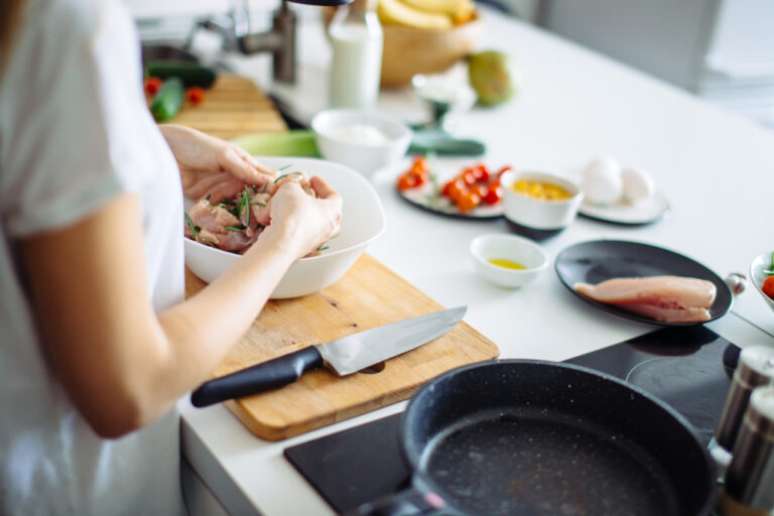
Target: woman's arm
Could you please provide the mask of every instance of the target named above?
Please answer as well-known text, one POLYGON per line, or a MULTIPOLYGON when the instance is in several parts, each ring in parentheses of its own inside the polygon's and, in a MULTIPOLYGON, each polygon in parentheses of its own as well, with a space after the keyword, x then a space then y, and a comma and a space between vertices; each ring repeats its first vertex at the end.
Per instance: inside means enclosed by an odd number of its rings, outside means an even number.
POLYGON ((204 380, 248 328, 291 263, 329 237, 338 227, 341 205, 340 197, 317 177, 312 181, 320 199, 312 199, 293 183, 281 187, 272 202, 272 224, 245 255, 231 269, 192 298, 157 315, 153 311, 147 286, 139 201, 134 194, 121 195, 90 216, 68 228, 32 236, 20 241, 21 261, 42 344, 52 370, 95 432, 105 437, 117 437, 147 424, 166 411, 175 400, 204 380))

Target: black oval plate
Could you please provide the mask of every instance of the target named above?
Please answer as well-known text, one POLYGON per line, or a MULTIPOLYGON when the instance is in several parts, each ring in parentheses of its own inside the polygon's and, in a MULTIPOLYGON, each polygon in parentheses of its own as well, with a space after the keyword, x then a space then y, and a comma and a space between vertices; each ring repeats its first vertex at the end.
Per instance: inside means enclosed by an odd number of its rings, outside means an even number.
POLYGON ((577 244, 564 249, 555 259, 555 270, 562 284, 571 292, 584 301, 606 312, 628 319, 643 323, 660 326, 693 326, 706 323, 665 323, 624 310, 615 306, 595 301, 578 294, 573 287, 574 283, 583 282, 596 284, 602 281, 619 277, 642 277, 660 275, 673 275, 699 278, 712 282, 717 287, 717 296, 710 310, 710 321, 720 318, 730 310, 733 300, 732 292, 723 279, 701 263, 673 251, 639 242, 610 240, 596 240, 577 244))

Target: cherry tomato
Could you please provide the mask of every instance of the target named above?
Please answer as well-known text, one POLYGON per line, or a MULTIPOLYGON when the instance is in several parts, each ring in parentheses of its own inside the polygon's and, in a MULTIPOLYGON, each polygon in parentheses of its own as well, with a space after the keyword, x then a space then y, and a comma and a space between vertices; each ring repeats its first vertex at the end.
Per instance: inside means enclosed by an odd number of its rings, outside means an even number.
POLYGON ((476 193, 479 197, 483 199, 486 194, 487 194, 489 189, 486 185, 480 184, 473 184, 469 189, 471 192, 476 193))
POLYGON ((467 188, 464 182, 460 179, 454 179, 449 187, 448 196, 452 202, 457 203, 461 197, 467 193, 467 188))
POLYGON ((473 185, 477 182, 474 174, 472 170, 465 170, 460 176, 460 177, 467 186, 471 186, 473 185))
POLYGON ((441 190, 441 195, 448 198, 450 197, 450 193, 451 185, 453 184, 453 180, 450 180, 444 184, 441 190))
POLYGON ((397 184, 398 191, 404 191, 413 188, 417 186, 416 181, 416 176, 409 174, 404 174, 399 177, 397 184))
POLYGON ((483 164, 480 164, 473 168, 473 172, 474 176, 478 182, 484 183, 488 183, 491 175, 487 167, 483 164))
POLYGON ((417 172, 412 170, 405 174, 411 176, 414 180, 416 186, 420 186, 425 184, 428 180, 428 176, 426 172, 425 173, 417 172))
POLYGON ((196 105, 200 104, 204 100, 205 94, 205 90, 200 87, 191 87, 186 90, 186 98, 191 104, 196 105))
POLYGON ((146 94, 152 97, 158 92, 163 82, 161 78, 155 77, 147 77, 144 81, 144 90, 146 94))
POLYGON ((469 191, 462 195, 457 202, 457 206, 460 212, 466 213, 472 210, 480 204, 481 200, 479 196, 475 193, 469 191))
POLYGON ((499 184, 494 186, 490 185, 487 192, 483 198, 483 201, 488 205, 495 205, 499 203, 502 199, 502 189, 499 184))
POLYGON ((419 172, 426 173, 430 170, 428 166, 427 161, 424 157, 418 156, 415 157, 411 167, 411 170, 419 172))
POLYGON ((768 276, 764 282, 762 286, 762 290, 769 298, 774 299, 774 276, 768 276))

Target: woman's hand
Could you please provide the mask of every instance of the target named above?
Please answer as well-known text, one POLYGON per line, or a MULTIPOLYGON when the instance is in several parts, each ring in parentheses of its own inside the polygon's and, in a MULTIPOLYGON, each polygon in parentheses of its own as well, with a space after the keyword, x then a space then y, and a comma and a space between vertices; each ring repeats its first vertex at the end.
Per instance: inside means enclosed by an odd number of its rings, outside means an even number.
POLYGON ((300 258, 315 250, 322 244, 338 233, 341 224, 342 208, 342 199, 321 177, 312 177, 310 183, 317 197, 307 194, 297 182, 290 181, 282 185, 273 196, 271 202, 271 223, 258 240, 272 240, 275 245, 287 250, 296 258, 300 258))
POLYGON ((183 188, 185 195, 195 200, 209 193, 213 202, 218 202, 224 198, 230 197, 240 192, 246 184, 261 186, 275 178, 277 174, 272 170, 259 164, 245 151, 235 145, 193 129, 177 125, 160 125, 160 129, 172 151, 180 170, 183 188))

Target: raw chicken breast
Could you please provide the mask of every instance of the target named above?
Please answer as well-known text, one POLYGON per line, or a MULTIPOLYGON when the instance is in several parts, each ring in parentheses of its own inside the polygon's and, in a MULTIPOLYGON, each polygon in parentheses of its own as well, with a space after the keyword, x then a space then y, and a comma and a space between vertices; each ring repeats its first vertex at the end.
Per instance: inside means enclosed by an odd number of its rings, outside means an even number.
POLYGON ((709 309, 716 298, 716 286, 708 281, 695 278, 672 276, 654 276, 643 278, 618 278, 605 281, 595 285, 580 283, 574 285, 575 291, 595 301, 615 305, 623 309, 663 322, 702 322, 711 319, 709 309))

